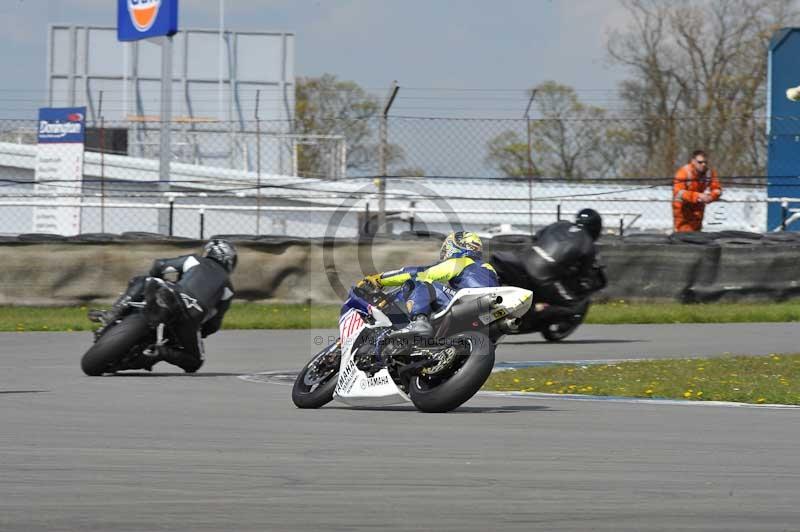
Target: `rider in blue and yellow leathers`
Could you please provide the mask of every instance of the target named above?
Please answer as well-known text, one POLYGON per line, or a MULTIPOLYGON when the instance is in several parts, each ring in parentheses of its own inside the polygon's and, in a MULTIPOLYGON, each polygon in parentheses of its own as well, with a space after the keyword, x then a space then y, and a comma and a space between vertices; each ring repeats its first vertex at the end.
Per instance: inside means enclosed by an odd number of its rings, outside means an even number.
POLYGON ((483 245, 479 236, 471 232, 455 232, 447 236, 441 248, 440 261, 431 266, 411 267, 367 276, 363 280, 377 287, 403 285, 403 294, 411 319, 409 325, 395 332, 391 336, 417 335, 421 337, 429 337, 434 334, 429 319, 431 312, 445 307, 460 288, 494 287, 499 285, 498 277, 492 265, 482 260, 483 245))

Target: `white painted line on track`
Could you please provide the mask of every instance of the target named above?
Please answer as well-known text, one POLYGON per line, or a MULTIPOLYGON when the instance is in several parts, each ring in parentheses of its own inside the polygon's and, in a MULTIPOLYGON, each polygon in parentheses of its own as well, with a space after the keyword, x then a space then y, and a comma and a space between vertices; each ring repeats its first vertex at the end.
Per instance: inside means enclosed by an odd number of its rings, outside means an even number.
MULTIPOLYGON (((768 404, 758 404, 704 400, 700 401, 673 399, 624 397, 618 396, 604 396, 573 394, 555 394, 539 392, 522 392, 480 391, 475 396, 528 399, 551 399, 581 401, 600 401, 620 403, 673 406, 696 406, 749 408, 775 410, 800 410, 800 405, 768 404)), ((275 384, 287 386, 292 385, 297 374, 297 370, 274 370, 245 375, 241 375, 237 377, 245 382, 275 384)))

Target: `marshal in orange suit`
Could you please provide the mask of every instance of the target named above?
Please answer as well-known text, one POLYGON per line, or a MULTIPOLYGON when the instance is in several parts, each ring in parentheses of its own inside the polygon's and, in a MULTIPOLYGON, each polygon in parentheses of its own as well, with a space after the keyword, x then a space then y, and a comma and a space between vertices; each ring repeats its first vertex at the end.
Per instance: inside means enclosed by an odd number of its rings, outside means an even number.
POLYGON ((706 204, 717 200, 721 197, 722 191, 717 172, 709 167, 708 159, 706 153, 701 150, 697 150, 692 153, 690 162, 678 170, 673 181, 673 200, 672 204, 674 225, 674 232, 701 231, 706 204))

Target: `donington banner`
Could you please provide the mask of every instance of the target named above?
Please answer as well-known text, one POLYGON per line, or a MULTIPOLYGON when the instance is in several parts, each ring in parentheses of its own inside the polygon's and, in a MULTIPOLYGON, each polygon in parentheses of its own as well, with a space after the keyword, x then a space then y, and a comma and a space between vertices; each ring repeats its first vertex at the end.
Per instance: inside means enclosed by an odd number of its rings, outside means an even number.
POLYGON ((39 112, 37 157, 34 190, 37 196, 41 195, 52 196, 52 199, 43 199, 41 204, 34 207, 32 232, 72 235, 80 232, 81 201, 85 132, 85 106, 77 108, 41 108, 39 112))

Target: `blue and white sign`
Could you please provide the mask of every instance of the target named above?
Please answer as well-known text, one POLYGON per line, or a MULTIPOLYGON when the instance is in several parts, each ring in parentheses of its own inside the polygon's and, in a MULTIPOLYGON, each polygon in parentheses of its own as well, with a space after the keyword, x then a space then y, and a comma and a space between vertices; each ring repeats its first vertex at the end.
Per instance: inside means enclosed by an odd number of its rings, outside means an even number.
POLYGON ((71 235, 79 233, 81 226, 81 199, 83 175, 86 107, 76 108, 40 108, 37 132, 38 139, 34 191, 40 198, 39 203, 34 207, 32 232, 71 235))
POLYGON ((84 143, 85 139, 85 125, 86 107, 76 107, 74 108, 40 108, 39 112, 38 131, 38 143, 84 143))
POLYGON ((178 0, 117 0, 118 6, 118 41, 134 41, 149 38, 174 35, 178 30, 178 0))

